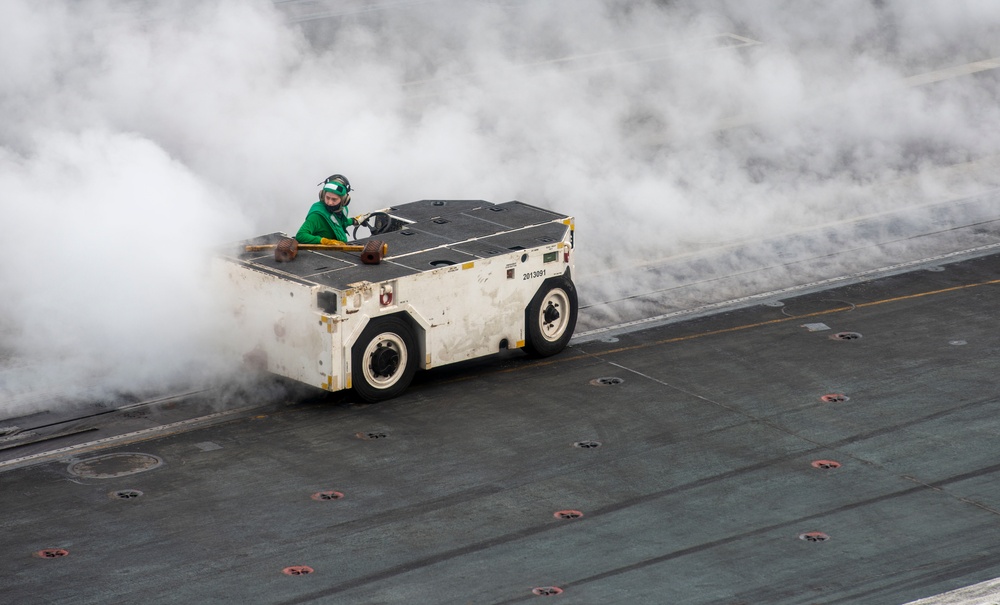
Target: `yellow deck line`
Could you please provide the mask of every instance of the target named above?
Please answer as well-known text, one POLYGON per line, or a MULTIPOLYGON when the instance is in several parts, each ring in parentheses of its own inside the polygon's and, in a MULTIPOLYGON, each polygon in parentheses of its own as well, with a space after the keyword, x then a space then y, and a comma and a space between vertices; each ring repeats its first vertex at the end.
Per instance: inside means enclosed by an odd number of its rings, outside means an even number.
POLYGON ((600 352, 605 355, 694 339, 709 336, 735 332, 770 325, 847 311, 918 298, 982 286, 1000 284, 1000 279, 988 281, 902 296, 864 303, 860 303, 811 313, 750 324, 679 337, 675 337, 647 343, 600 352))

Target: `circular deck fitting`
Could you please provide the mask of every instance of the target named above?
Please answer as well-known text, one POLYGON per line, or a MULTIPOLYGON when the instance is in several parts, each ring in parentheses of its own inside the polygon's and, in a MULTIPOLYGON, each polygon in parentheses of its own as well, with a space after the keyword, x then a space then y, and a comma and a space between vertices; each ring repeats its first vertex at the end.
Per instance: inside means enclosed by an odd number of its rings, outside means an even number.
POLYGON ((112 453, 74 462, 68 466, 68 472, 79 477, 100 479, 113 478, 147 471, 161 466, 164 462, 158 457, 150 454, 134 453, 112 453))
POLYGON ((927 271, 936 272, 941 272, 945 270, 945 268, 941 266, 932 266, 926 268, 927 271))
POLYGON ((622 384, 624 381, 624 379, 616 377, 601 377, 590 381, 590 384, 596 386, 612 386, 622 384))
POLYGON ((342 492, 332 491, 324 491, 315 493, 310 497, 314 500, 321 501, 326 501, 342 499, 345 496, 342 492))
POLYGON ((294 576, 298 576, 310 574, 314 572, 314 569, 308 566, 291 566, 285 568, 282 570, 285 575, 294 576))
POLYGON ((359 439, 366 440, 375 440, 382 439, 388 437, 388 434, 384 432, 359 432, 354 435, 359 439))
POLYGON ((962 340, 951 340, 953 341, 949 341, 949 345, 958 346, 966 345, 968 341, 962 340))
POLYGON ((839 462, 831 460, 816 460, 811 463, 811 467, 823 470, 827 470, 840 468, 842 466, 839 462))
POLYGON ((829 540, 830 538, 827 534, 820 532, 808 532, 801 534, 797 537, 801 540, 809 542, 823 542, 829 540))
POLYGON ((821 400, 827 403, 842 403, 847 401, 851 398, 843 394, 837 393, 833 393, 829 394, 826 394, 820 397, 821 400))
POLYGON ((862 334, 855 332, 841 332, 833 334, 828 338, 835 340, 853 340, 862 339, 862 334))
POLYGON ((547 586, 545 587, 537 587, 532 590, 532 593, 537 596, 553 596, 558 595, 563 593, 563 590, 561 588, 554 586, 547 586))
POLYGON ((143 492, 138 490, 128 489, 126 490, 120 490, 111 492, 108 494, 110 499, 116 499, 129 500, 138 498, 142 496, 143 492))
POLYGON ((601 342, 606 343, 615 343, 619 342, 619 339, 615 337, 607 337, 600 339, 601 342))
POLYGON ((767 302, 761 303, 765 306, 778 308, 786 306, 785 305, 785 303, 781 301, 769 301, 767 302))
POLYGON ((64 557, 69 555, 69 551, 64 549, 51 548, 41 550, 33 554, 36 558, 49 559, 64 557))
POLYGON ((562 510, 554 513, 554 517, 558 519, 567 520, 577 519, 584 516, 582 512, 575 510, 562 510))
POLYGON ((591 441, 583 441, 575 442, 572 446, 583 449, 595 449, 601 447, 602 443, 598 441, 591 441))

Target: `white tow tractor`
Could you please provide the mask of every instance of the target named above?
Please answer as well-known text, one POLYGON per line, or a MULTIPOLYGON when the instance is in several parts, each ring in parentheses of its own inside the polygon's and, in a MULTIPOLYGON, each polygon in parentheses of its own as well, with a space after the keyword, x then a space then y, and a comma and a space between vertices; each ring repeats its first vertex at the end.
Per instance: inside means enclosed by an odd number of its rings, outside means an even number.
POLYGON ((572 279, 574 218, 516 201, 497 204, 474 200, 422 200, 371 213, 366 224, 372 235, 356 242, 351 251, 300 247, 290 256, 275 252, 289 237, 279 232, 243 241, 215 259, 233 289, 236 328, 228 343, 242 358, 270 372, 331 391, 353 388, 364 401, 379 401, 400 395, 418 371, 493 354, 505 348, 521 348, 539 358, 556 354, 568 344, 576 324, 579 303, 572 279))

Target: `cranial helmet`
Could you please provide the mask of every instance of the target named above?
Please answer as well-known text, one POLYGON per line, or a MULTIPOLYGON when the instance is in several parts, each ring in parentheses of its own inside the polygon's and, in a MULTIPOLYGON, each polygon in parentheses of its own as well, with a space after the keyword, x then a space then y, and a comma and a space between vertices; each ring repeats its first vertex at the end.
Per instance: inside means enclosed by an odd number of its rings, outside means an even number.
POLYGON ((350 197, 349 193, 352 189, 348 179, 344 176, 339 174, 333 174, 321 183, 322 187, 319 193, 319 200, 323 202, 323 196, 325 191, 330 191, 340 196, 343 200, 342 206, 347 206, 350 201, 350 197))

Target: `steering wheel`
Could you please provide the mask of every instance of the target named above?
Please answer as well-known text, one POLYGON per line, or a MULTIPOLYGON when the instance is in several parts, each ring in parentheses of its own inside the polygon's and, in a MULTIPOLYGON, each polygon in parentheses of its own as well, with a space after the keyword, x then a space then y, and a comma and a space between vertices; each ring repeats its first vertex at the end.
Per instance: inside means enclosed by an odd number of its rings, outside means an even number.
POLYGON ((360 223, 354 226, 352 237, 353 241, 357 239, 358 228, 362 226, 367 228, 372 236, 387 232, 391 230, 393 220, 391 216, 384 212, 372 212, 360 223))

